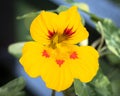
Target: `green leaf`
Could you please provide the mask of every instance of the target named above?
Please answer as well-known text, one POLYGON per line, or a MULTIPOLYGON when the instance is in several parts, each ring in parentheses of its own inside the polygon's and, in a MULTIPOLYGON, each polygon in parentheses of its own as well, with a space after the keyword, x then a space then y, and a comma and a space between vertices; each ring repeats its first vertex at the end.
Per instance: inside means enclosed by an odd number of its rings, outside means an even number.
POLYGON ((76 96, 76 95, 74 91, 74 86, 72 84, 72 86, 64 91, 63 92, 64 96, 76 96))
POLYGON ((74 5, 78 7, 78 8, 87 12, 91 11, 89 10, 89 6, 85 3, 75 2, 71 4, 74 5))
POLYGON ((84 83, 80 82, 80 80, 76 79, 74 81, 74 86, 76 95, 81 96, 89 96, 87 89, 87 85, 84 83))
POLYGON ((112 65, 116 65, 119 64, 120 66, 120 58, 114 54, 110 54, 106 55, 107 59, 111 62, 112 65))
POLYGON ((16 43, 9 45, 8 50, 9 53, 18 58, 20 57, 22 53, 22 49, 25 42, 18 42, 20 43, 16 43))
POLYGON ((25 86, 25 80, 21 77, 18 78, 13 80, 4 85, 5 86, 0 87, 0 96, 25 96, 25 92, 23 91, 22 91, 25 86))
POLYGON ((113 20, 108 19, 104 19, 99 17, 94 14, 91 13, 84 10, 81 10, 84 12, 89 15, 91 19, 96 25, 97 30, 103 34, 105 39, 105 41, 109 50, 115 54, 116 56, 120 57, 120 37, 119 39, 120 35, 120 28, 117 28, 113 22, 111 21, 113 20), (104 32, 101 32, 102 31, 104 32))
POLYGON ((20 19, 24 19, 24 22, 25 26, 27 29, 28 31, 30 28, 30 26, 34 18, 40 14, 40 11, 36 11, 38 12, 32 12, 25 14, 21 16, 17 16, 18 21, 20 19))
POLYGON ((113 96, 120 96, 120 79, 118 80, 116 80, 112 81, 112 85, 113 89, 115 95, 113 96))
POLYGON ((98 22, 96 25, 96 27, 99 32, 104 31, 102 33, 104 36, 106 44, 109 50, 115 54, 116 56, 120 57, 120 29, 116 27, 114 23, 113 24, 112 20, 108 19, 104 19, 104 21, 102 22, 98 22))
POLYGON ((104 73, 105 74, 106 74, 109 79, 110 80, 113 92, 113 96, 119 96, 120 94, 120 68, 117 66, 116 68, 114 65, 110 65, 113 63, 111 63, 112 57, 110 61, 108 60, 106 60, 102 58, 100 58, 100 62, 102 70, 104 73))
POLYGON ((52 10, 54 11, 58 13, 59 13, 68 9, 69 8, 63 5, 60 5, 56 10, 52 10))
POLYGON ((21 16, 17 16, 16 19, 19 19, 17 20, 22 19, 29 18, 37 16, 40 12, 41 11, 36 11, 38 12, 33 12, 27 13, 21 16))
POLYGON ((9 90, 13 90, 13 89, 17 91, 19 91, 25 87, 25 81, 23 77, 18 77, 20 78, 17 78, 9 82, 0 88, 6 89, 4 88, 7 88, 9 90))
POLYGON ((68 3, 73 3, 75 1, 73 0, 63 0, 68 3))
POLYGON ((92 85, 97 93, 100 95, 98 96, 113 96, 113 92, 112 89, 111 84, 107 77, 103 74, 102 73, 100 70, 97 75, 94 79, 90 84, 92 84, 92 85))
POLYGON ((32 22, 35 18, 36 17, 37 17, 40 12, 41 11, 37 12, 27 14, 25 15, 29 15, 25 17, 24 20, 25 27, 26 27, 28 31, 30 30, 30 26, 32 22))
POLYGON ((97 16, 94 14, 82 9, 79 9, 82 11, 88 15, 89 15, 91 20, 95 23, 98 23, 96 22, 100 21, 102 22, 104 19, 98 16, 97 16))

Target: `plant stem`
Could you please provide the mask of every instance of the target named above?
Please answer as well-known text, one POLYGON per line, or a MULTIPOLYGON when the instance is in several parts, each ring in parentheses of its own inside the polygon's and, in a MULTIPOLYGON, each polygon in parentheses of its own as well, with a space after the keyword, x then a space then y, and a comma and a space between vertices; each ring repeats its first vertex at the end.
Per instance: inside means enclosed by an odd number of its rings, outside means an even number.
POLYGON ((105 52, 101 52, 100 56, 102 56, 100 57, 110 54, 108 55, 113 54, 109 51, 105 52))
POLYGON ((100 52, 104 43, 104 39, 105 41, 104 36, 104 31, 102 27, 101 22, 98 22, 98 23, 100 27, 100 29, 99 29, 101 33, 101 39, 100 43, 98 47, 98 52, 100 52))
POLYGON ((99 38, 90 45, 95 48, 96 48, 100 42, 101 40, 101 38, 99 38))
POLYGON ((55 96, 55 90, 52 90, 51 96, 55 96))
POLYGON ((101 41, 99 46, 98 47, 98 51, 100 52, 104 43, 104 38, 105 37, 101 36, 101 41))

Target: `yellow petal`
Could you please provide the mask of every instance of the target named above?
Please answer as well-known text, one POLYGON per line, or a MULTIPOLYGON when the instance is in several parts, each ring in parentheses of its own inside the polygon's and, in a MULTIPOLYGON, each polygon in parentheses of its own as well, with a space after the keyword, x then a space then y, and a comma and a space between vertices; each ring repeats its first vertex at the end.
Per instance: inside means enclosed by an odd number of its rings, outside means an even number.
POLYGON ((73 58, 72 62, 70 59, 71 64, 70 62, 70 68, 72 73, 74 77, 75 78, 80 79, 80 81, 84 82, 88 82, 92 80, 97 73, 97 72, 99 68, 98 58, 99 56, 97 51, 93 48, 89 46, 77 47, 76 45, 76 48, 74 47, 78 55, 78 59, 74 60, 73 58))
MULTIPOLYGON (((56 63, 56 59, 58 58, 65 59, 60 57, 62 56, 59 55, 63 54, 60 52, 61 54, 56 53, 57 51, 51 48, 48 48, 44 46, 40 45, 40 43, 36 42, 29 42, 25 44, 23 50, 23 54, 21 58, 20 57, 20 62, 28 75, 35 78, 36 77, 37 77, 41 76, 43 80, 46 84, 47 87, 51 89, 53 89, 57 91, 61 91, 66 89, 70 87, 71 86, 73 82, 73 78, 71 72, 70 73, 70 68, 68 68, 68 64, 66 60, 65 62, 61 67, 56 63), (49 53, 50 57, 44 57, 42 53, 43 53, 43 50, 45 50, 49 53)), ((45 56, 47 56, 46 53, 45 56)), ((61 51, 63 52, 63 50, 61 51)))
POLYGON ((40 43, 34 42, 29 42, 25 44, 22 51, 23 51, 22 56, 20 59, 21 60, 19 60, 26 72, 28 74, 32 77, 36 77, 40 76, 41 65, 47 60, 43 58, 42 57, 42 52, 44 47, 39 44, 40 43))
POLYGON ((82 26, 81 18, 76 6, 74 6, 70 7, 68 10, 61 12, 59 15, 59 19, 60 17, 59 21, 60 25, 59 23, 59 28, 58 29, 60 33, 63 33, 66 28, 69 29, 73 29, 71 31, 75 33, 70 37, 71 38, 65 41, 66 42, 67 42, 71 44, 75 44, 81 41, 86 39, 87 37, 88 39, 88 35, 89 35, 87 31, 83 25, 82 26))
POLYGON ((64 63, 61 67, 57 66, 55 65, 57 65, 54 59, 50 61, 51 62, 47 61, 51 64, 49 65, 47 65, 46 68, 42 69, 45 71, 43 71, 41 76, 43 80, 44 81, 45 81, 47 87, 51 89, 53 89, 57 91, 62 91, 68 88, 72 85, 73 81, 73 78, 69 68, 68 69, 68 64, 64 63))
POLYGON ((57 19, 56 21, 57 17, 57 14, 50 12, 48 12, 42 11, 33 21, 31 25, 30 30, 31 35, 34 40, 40 42, 42 44, 46 45, 50 43, 50 41, 48 35, 49 37, 49 31, 52 32, 56 31, 57 29, 56 30, 57 26, 57 19))

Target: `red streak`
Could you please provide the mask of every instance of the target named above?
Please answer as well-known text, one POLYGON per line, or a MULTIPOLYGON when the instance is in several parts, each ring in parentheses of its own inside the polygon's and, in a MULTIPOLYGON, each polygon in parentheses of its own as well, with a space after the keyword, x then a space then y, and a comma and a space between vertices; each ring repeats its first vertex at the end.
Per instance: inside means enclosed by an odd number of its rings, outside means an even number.
POLYGON ((51 39, 55 33, 55 32, 48 31, 48 37, 51 39))
POLYGON ((74 53, 70 54, 70 59, 77 59, 78 57, 76 52, 72 52, 74 53))
POLYGON ((61 66, 64 62, 64 60, 56 60, 56 62, 59 66, 60 68, 61 66))
POLYGON ((45 49, 42 53, 42 56, 45 56, 47 58, 51 57, 50 56, 45 49))
POLYGON ((70 36, 76 32, 74 32, 72 31, 72 27, 71 29, 66 28, 64 31, 64 35, 70 36))

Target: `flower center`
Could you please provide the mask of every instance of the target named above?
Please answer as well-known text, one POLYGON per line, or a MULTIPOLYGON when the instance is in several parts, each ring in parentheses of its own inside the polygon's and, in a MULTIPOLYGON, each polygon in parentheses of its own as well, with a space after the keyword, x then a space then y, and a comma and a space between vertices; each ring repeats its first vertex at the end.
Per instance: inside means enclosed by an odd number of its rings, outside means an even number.
POLYGON ((68 29, 70 28, 66 28, 63 33, 64 34, 62 34, 55 32, 48 31, 49 35, 48 36, 51 41, 50 47, 51 46, 54 50, 56 48, 56 44, 57 44, 69 39, 70 37, 71 39, 71 37, 75 32, 72 31, 72 28, 68 29))

